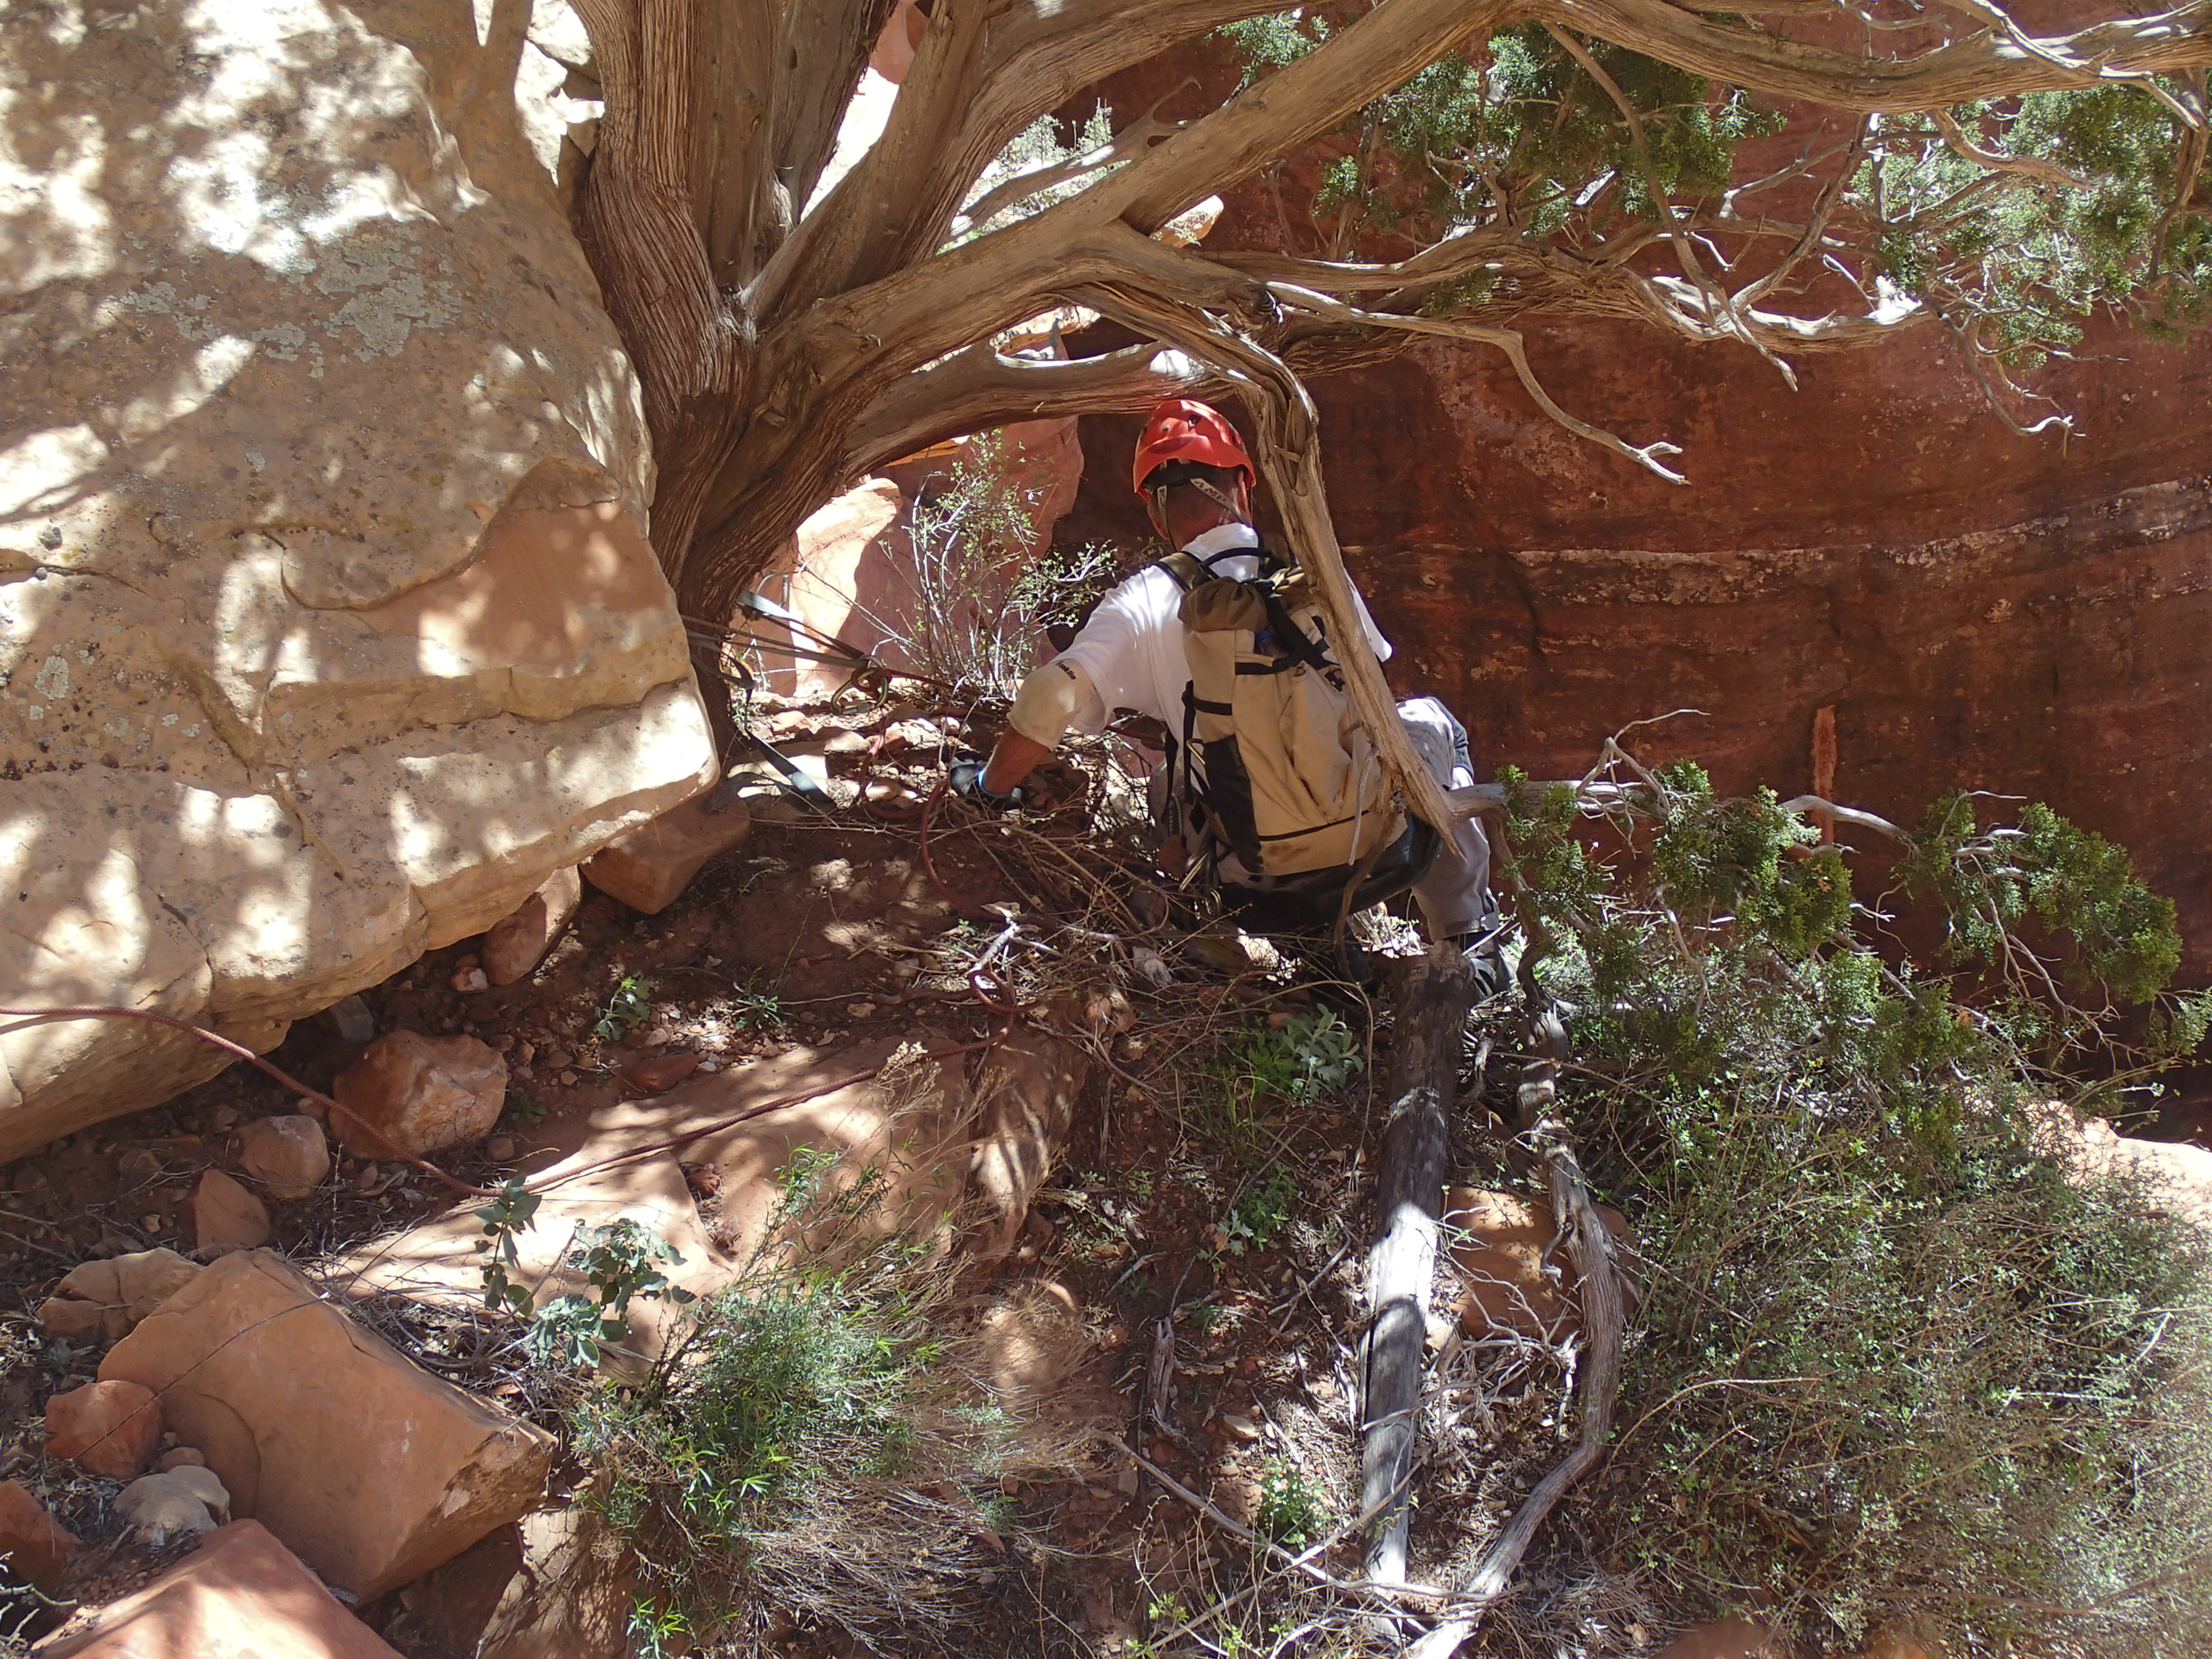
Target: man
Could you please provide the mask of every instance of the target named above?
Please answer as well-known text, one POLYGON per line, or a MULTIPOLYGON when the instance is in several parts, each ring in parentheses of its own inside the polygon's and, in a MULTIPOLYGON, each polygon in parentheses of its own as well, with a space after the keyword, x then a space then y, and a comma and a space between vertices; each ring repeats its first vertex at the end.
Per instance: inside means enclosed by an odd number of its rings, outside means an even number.
MULTIPOLYGON (((1186 689, 1192 680, 1181 617, 1186 585, 1157 563, 1127 578, 1102 601, 1069 647, 1024 680, 1003 733, 985 765, 956 767, 954 787, 987 809, 1014 804, 1018 784, 1051 754, 1067 730, 1098 733, 1116 710, 1130 710, 1161 722, 1171 734, 1186 731, 1186 689)), ((1217 410, 1191 399, 1161 403, 1148 421, 1136 449, 1132 480, 1158 534, 1213 577, 1248 582, 1263 573, 1263 556, 1249 509, 1256 471, 1235 428, 1217 410)), ((1412 889, 1432 938, 1472 942, 1494 917, 1486 889, 1490 850, 1479 824, 1469 818, 1454 828, 1461 857, 1437 856, 1412 889)), ((1425 696, 1398 705, 1416 751, 1437 781, 1448 788, 1473 783, 1463 729, 1437 700, 1425 696)), ((1339 894, 1361 872, 1338 865, 1325 878, 1270 877, 1246 868, 1232 851, 1224 853, 1218 873, 1226 898, 1260 903, 1285 887, 1339 894)), ((1355 591, 1357 619, 1378 661, 1392 654, 1355 591)))

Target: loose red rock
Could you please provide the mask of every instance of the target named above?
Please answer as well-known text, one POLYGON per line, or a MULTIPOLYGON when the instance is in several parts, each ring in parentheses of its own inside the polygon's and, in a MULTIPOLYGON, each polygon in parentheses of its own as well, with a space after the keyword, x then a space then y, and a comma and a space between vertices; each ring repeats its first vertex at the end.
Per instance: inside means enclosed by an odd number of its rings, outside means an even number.
POLYGON ((622 1076, 634 1087, 647 1093, 658 1093, 670 1087, 692 1073, 698 1066, 700 1056, 694 1051, 680 1049, 655 1056, 649 1056, 634 1062, 623 1070, 622 1076))
POLYGON ((394 1145, 415 1156, 480 1141, 490 1133, 503 1106, 509 1072, 504 1059, 487 1044, 467 1036, 435 1038, 401 1030, 377 1040, 334 1082, 331 1092, 348 1111, 332 1114, 334 1128, 348 1152, 365 1157, 388 1156, 394 1145))
POLYGON ((720 803, 711 795, 696 798, 622 835, 581 866, 582 876, 599 890, 648 915, 665 909, 709 861, 742 843, 750 829, 750 816, 744 803, 733 795, 720 803))
POLYGON ((258 1181, 269 1196, 282 1202, 307 1196, 330 1171, 330 1151, 323 1125, 311 1117, 302 1114, 262 1118, 248 1125, 241 1132, 241 1168, 258 1181))
POLYGON ((88 1472, 116 1479, 130 1479, 143 1471, 162 1435, 163 1414, 160 1400, 151 1389, 133 1380, 99 1380, 49 1398, 44 1410, 50 1456, 72 1459, 88 1472))
POLYGON ((42 1324, 50 1333, 79 1340, 98 1335, 109 1340, 119 1339, 148 1312, 196 1276, 200 1266, 171 1249, 157 1248, 82 1263, 67 1273, 39 1311, 42 1324))
POLYGON ((568 926, 581 900, 581 880, 575 867, 567 867, 556 872, 513 912, 495 925, 486 934, 480 952, 482 969, 492 986, 503 986, 519 980, 534 972, 568 926))
POLYGON ((190 1206, 196 1253, 204 1258, 239 1250, 257 1248, 268 1242, 273 1233, 269 1215, 262 1201, 236 1180, 219 1171, 209 1170, 203 1174, 191 1196, 190 1206))
POLYGON ((7 1555, 17 1573, 50 1594, 58 1585, 78 1548, 79 1540, 50 1516, 34 1496, 17 1481, 0 1482, 0 1555, 7 1555))

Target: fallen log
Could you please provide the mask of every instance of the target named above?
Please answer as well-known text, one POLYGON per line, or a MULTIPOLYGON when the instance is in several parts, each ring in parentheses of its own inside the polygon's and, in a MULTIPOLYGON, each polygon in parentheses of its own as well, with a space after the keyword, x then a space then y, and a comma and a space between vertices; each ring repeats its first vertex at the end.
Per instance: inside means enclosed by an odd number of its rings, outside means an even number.
POLYGON ((1362 1352, 1363 1454, 1363 1509, 1374 1517, 1365 1562, 1368 1578, 1385 1585, 1407 1583, 1408 1494, 1415 1451, 1431 1292, 1437 1253, 1451 1112, 1473 979, 1471 968, 1457 949, 1439 946, 1408 965, 1397 989, 1389 1100, 1381 1154, 1378 1226, 1368 1261, 1367 1296, 1371 1317, 1362 1352))
POLYGON ((1538 1125, 1559 1238, 1577 1271, 1582 1346, 1576 1386, 1581 1424, 1576 1448, 1530 1492, 1468 1574, 1448 1589, 1467 1601, 1462 1610, 1429 1631, 1404 1650, 1401 1659, 1451 1659, 1474 1632, 1487 1610, 1502 1598, 1538 1527, 1571 1486, 1599 1460, 1609 1432, 1619 1379, 1624 1318, 1621 1280, 1611 1254, 1611 1238, 1599 1216, 1571 1146, 1556 1123, 1538 1125))

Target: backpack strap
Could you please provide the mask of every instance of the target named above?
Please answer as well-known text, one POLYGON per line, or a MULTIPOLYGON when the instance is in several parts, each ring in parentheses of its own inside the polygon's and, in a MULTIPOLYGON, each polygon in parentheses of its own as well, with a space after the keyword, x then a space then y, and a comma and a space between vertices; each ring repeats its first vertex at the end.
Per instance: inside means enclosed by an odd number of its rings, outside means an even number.
POLYGON ((1187 552, 1177 551, 1154 562, 1154 566, 1168 574, 1180 590, 1187 593, 1198 585, 1216 579, 1215 573, 1203 561, 1187 552))

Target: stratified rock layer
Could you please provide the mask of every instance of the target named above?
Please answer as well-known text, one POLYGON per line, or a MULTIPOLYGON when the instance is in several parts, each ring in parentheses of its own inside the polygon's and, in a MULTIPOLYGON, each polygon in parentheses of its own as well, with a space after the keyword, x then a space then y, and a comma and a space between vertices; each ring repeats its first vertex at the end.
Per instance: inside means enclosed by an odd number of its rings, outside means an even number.
MULTIPOLYGON (((641 528, 653 477, 637 388, 551 182, 517 121, 517 57, 539 108, 546 59, 519 43, 532 8, 495 8, 481 42, 465 6, 387 0, 336 11, 296 0, 242 0, 219 7, 156 7, 96 27, 40 4, 0 12, 0 289, 9 318, 0 339, 0 985, 9 1003, 120 1005, 193 1018, 264 1049, 295 1019, 507 914, 546 878, 703 787, 713 759, 678 616, 641 528)), ((0 1033, 0 1159, 103 1117, 150 1105, 227 1064, 216 1050, 149 1025, 77 1019, 0 1033)))

